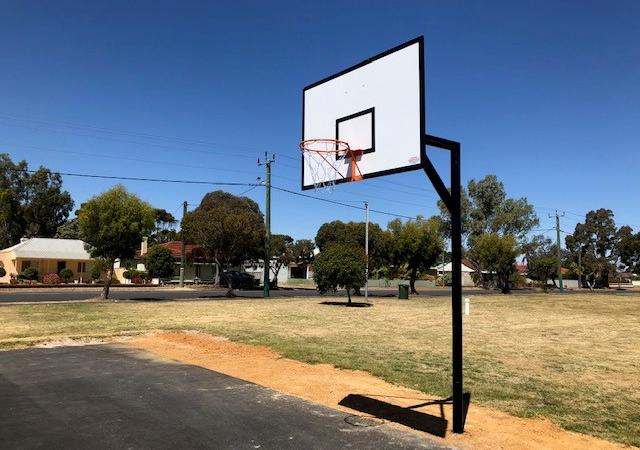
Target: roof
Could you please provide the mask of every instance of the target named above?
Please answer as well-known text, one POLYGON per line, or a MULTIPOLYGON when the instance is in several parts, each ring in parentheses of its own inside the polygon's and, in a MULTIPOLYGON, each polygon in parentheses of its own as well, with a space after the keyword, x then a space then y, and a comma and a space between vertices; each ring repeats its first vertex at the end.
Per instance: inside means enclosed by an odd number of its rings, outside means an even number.
MULTIPOLYGON (((180 258, 182 250, 182 241, 169 241, 169 242, 158 244, 159 245, 166 248, 170 250, 173 257, 176 258, 180 258)), ((204 257, 205 252, 203 247, 198 245, 190 244, 186 244, 185 249, 186 255, 194 257, 204 257)))
MULTIPOLYGON (((461 267, 462 272, 468 272, 466 273, 474 272, 476 271, 463 263, 462 262, 461 267)), ((452 270, 452 266, 451 262, 444 264, 444 272, 451 272, 452 270)), ((441 264, 431 268, 431 269, 435 269, 438 271, 442 271, 443 265, 441 264)))
POLYGON ((0 250, 1 253, 14 252, 17 258, 50 259, 83 260, 88 260, 92 259, 90 255, 85 249, 85 244, 82 240, 72 239, 38 238, 30 238, 4 250, 0 250))

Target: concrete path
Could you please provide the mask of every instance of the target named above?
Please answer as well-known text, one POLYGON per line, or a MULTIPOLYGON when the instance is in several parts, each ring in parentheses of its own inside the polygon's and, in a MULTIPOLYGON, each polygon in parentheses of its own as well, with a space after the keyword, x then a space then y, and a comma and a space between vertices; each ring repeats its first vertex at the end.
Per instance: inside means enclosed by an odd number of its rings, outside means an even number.
POLYGON ((418 448, 439 449, 448 448, 413 433, 401 431, 372 421, 359 421, 372 426, 353 426, 348 413, 314 404, 203 368, 155 358, 150 354, 123 346, 107 345, 86 346, 20 350, 0 352, 0 441, 2 448, 20 449, 51 448, 80 449, 169 449, 192 448, 255 449, 413 449, 418 448))

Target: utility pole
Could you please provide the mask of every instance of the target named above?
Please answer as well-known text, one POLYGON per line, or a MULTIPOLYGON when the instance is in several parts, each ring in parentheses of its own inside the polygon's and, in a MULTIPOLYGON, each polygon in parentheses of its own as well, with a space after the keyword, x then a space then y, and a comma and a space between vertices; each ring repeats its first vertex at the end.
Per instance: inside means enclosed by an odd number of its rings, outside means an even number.
POLYGON ((263 297, 267 299, 270 295, 270 276, 269 274, 270 270, 271 252, 270 247, 271 241, 270 218, 271 196, 271 165, 275 160, 275 154, 272 155, 271 159, 267 158, 267 154, 265 151, 265 157, 264 161, 258 160, 258 166, 265 165, 266 169, 265 184, 266 199, 265 210, 265 242, 264 273, 264 284, 263 297))
POLYGON ((365 273, 366 277, 365 288, 365 301, 369 302, 368 301, 369 294, 368 290, 369 268, 369 206, 368 201, 364 201, 365 211, 365 244, 366 266, 365 273))
MULTIPOLYGON (((555 213, 556 225, 557 249, 557 258, 558 262, 557 269, 557 274, 559 282, 559 288, 561 293, 564 291, 562 275, 561 251, 560 242, 560 217, 564 217, 564 211, 561 216, 556 209, 555 213)), ((553 216, 549 215, 549 219, 553 216)))
POLYGON ((444 276, 445 272, 444 270, 445 264, 445 253, 443 250, 442 255, 442 286, 444 289, 445 285, 445 280, 444 276))
POLYGON ((579 282, 578 287, 579 289, 582 288, 582 273, 581 256, 582 244, 579 244, 578 261, 578 272, 579 282))
MULTIPOLYGON (((186 252, 185 237, 182 229, 181 232, 181 252, 180 273, 180 277, 179 286, 184 288, 184 283, 186 263, 186 252)), ((188 205, 187 201, 183 201, 183 221, 187 213, 187 209, 188 205)))

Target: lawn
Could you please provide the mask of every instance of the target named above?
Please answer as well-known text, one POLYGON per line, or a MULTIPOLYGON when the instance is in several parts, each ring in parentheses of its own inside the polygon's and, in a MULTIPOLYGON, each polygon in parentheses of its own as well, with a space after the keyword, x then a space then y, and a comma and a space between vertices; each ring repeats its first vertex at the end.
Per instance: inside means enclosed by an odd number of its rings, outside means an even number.
MULTIPOLYGON (((365 370, 386 380, 430 393, 444 396, 450 394, 450 306, 447 298, 413 298, 408 301, 376 298, 372 308, 347 308, 320 304, 320 299, 301 299, 120 303, 90 304, 86 303, 7 306, 0 307, 0 347, 7 349, 65 337, 102 337, 143 333, 155 330, 199 330, 243 342, 267 345, 287 357, 313 363, 326 362, 340 367, 365 370)), ((465 383, 474 401, 524 417, 543 416, 568 429, 631 445, 640 446, 640 389, 637 382, 640 369, 640 293, 613 294, 477 296, 472 299, 470 315, 465 317, 465 383)))

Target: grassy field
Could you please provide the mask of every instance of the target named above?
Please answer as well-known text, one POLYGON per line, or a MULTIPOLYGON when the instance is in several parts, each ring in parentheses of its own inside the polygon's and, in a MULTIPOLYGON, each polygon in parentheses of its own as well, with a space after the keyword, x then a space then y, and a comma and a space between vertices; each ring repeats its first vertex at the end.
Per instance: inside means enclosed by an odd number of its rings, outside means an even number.
MULTIPOLYGON (((521 416, 543 416, 568 429, 631 445, 640 446, 640 389, 638 385, 640 370, 640 293, 616 295, 544 295, 480 296, 472 298, 471 315, 465 317, 465 383, 475 401, 521 416)), ((5 349, 66 337, 101 337, 142 333, 154 330, 199 330, 244 342, 266 345, 288 357, 312 363, 325 362, 341 367, 365 370, 388 381, 442 396, 450 394, 450 311, 448 298, 414 298, 408 302, 391 299, 375 300, 372 308, 349 308, 321 305, 319 299, 299 299, 190 302, 22 305, 0 307, 0 347, 5 349)))

